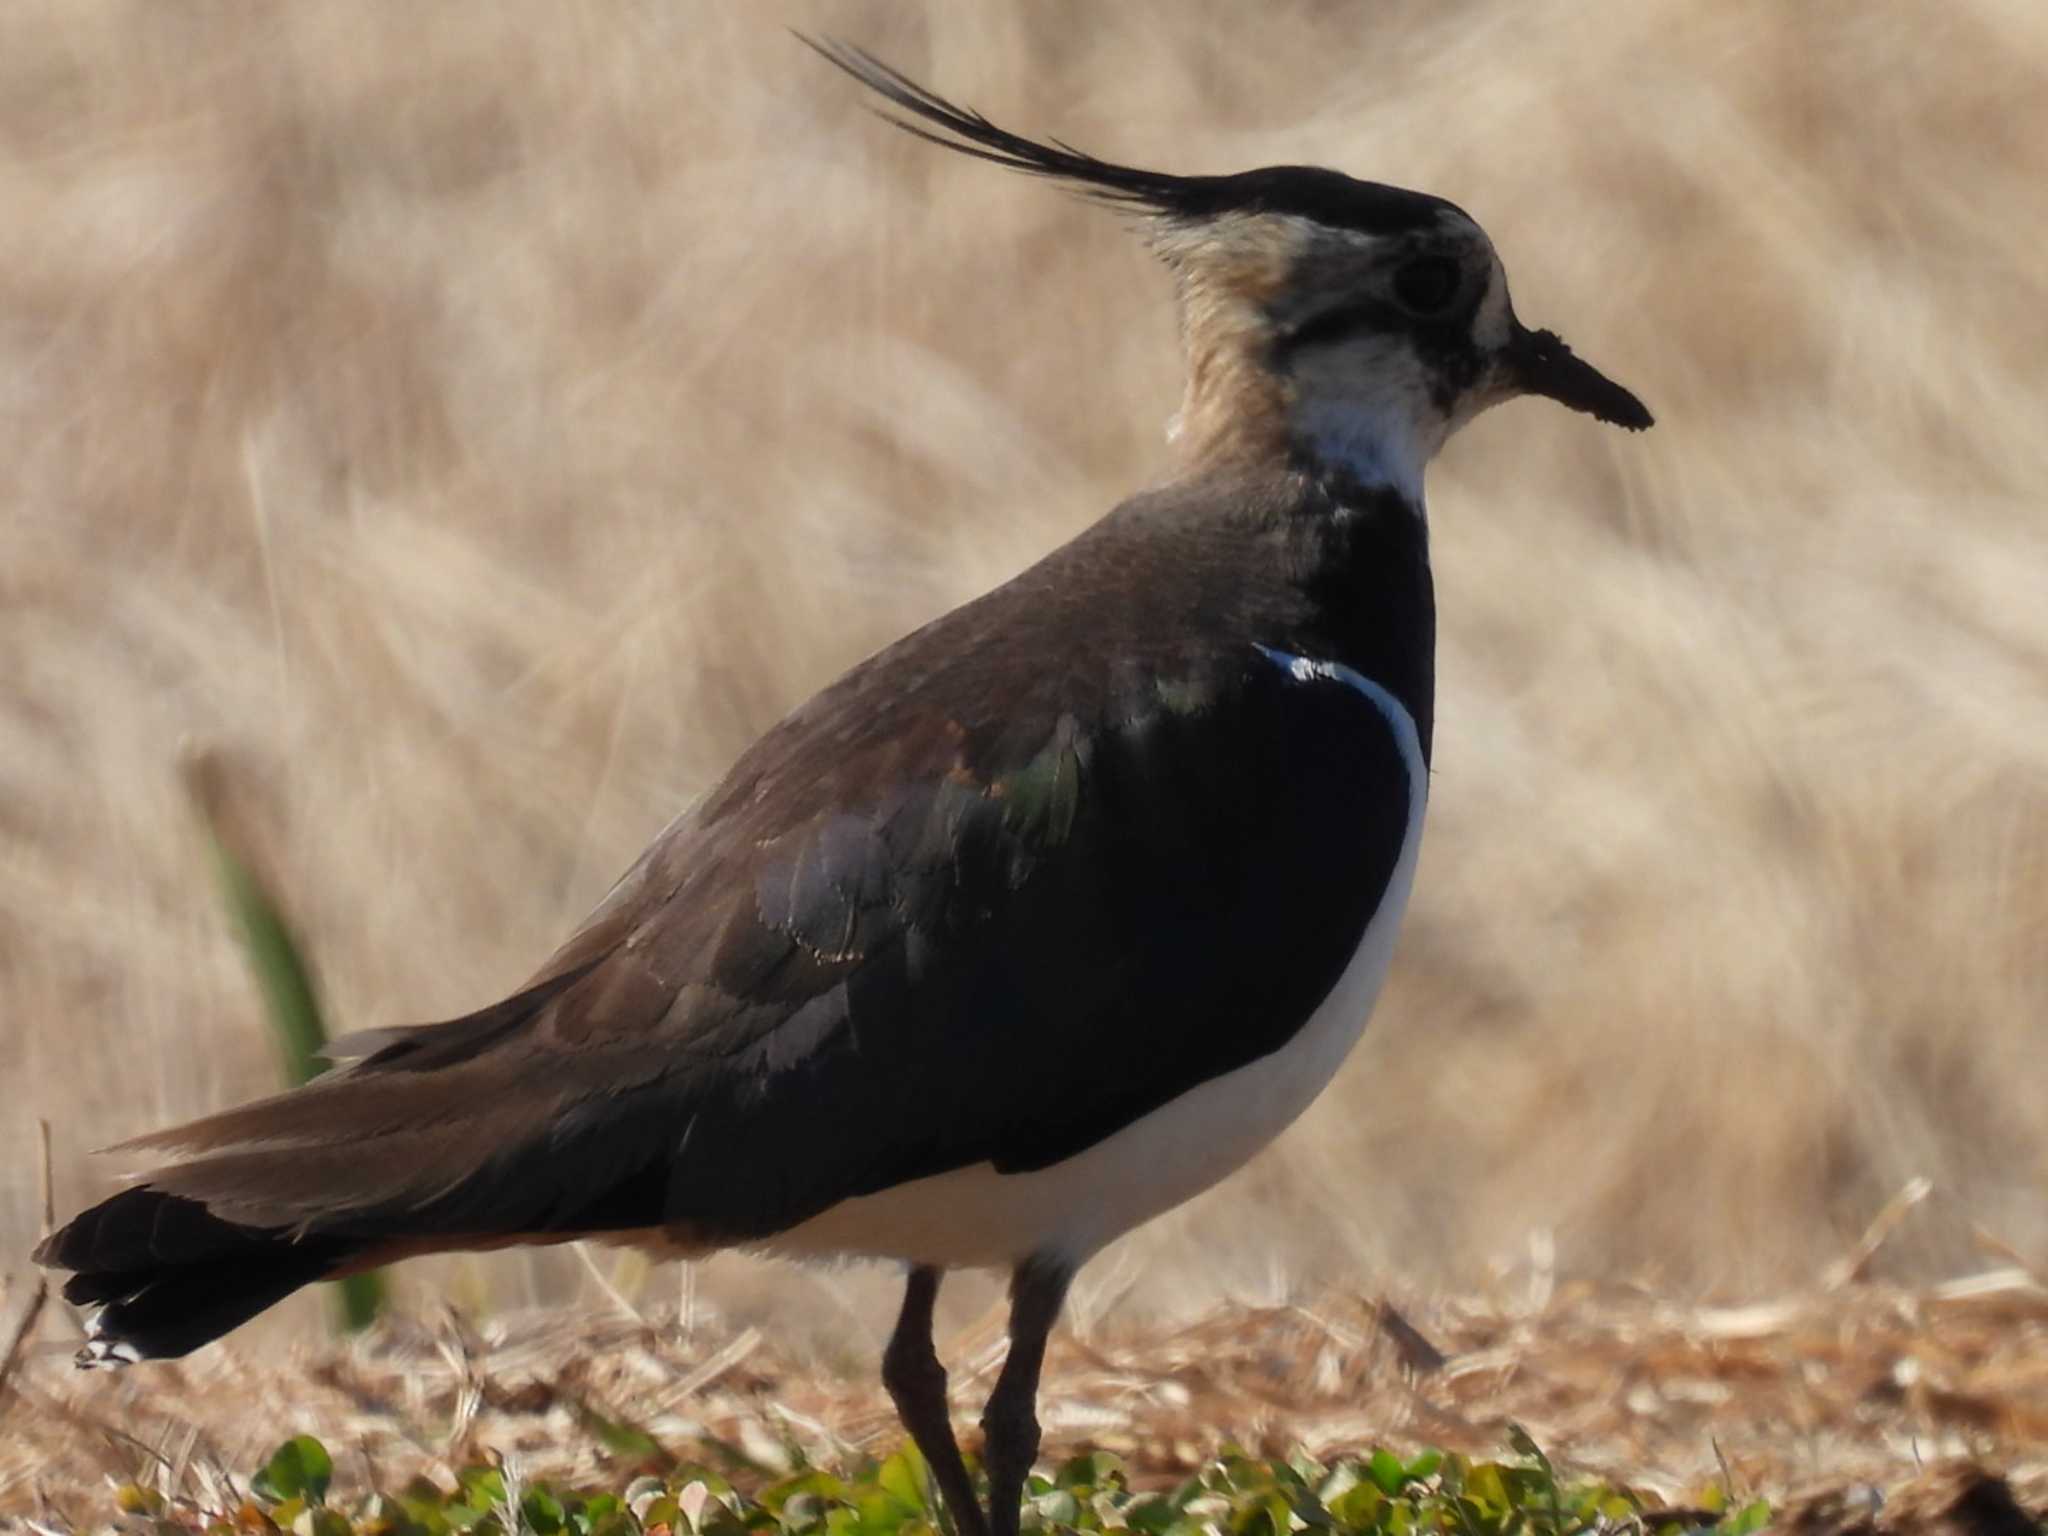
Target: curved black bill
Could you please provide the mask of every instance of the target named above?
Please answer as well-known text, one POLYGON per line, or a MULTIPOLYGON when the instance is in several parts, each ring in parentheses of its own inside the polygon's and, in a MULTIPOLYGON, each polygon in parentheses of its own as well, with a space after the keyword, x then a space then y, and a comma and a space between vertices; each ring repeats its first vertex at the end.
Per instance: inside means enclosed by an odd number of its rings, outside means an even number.
POLYGON ((1508 350, 1509 366, 1516 381, 1525 392, 1540 394, 1605 422, 1638 431, 1652 426, 1655 418, 1634 394, 1576 356, 1556 332, 1530 330, 1517 323, 1508 350))

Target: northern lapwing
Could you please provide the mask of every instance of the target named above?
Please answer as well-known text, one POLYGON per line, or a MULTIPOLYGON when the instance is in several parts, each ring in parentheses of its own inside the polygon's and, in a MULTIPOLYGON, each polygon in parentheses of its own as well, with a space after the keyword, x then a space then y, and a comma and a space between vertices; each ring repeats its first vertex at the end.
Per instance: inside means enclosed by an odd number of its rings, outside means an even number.
POLYGON ((735 1246, 791 1255, 870 1255, 906 1264, 908 1289, 882 1376, 964 1536, 1013 1536, 1039 1436, 1034 1407, 1044 1348, 1073 1274, 1106 1243, 1237 1169, 1308 1107, 1358 1039, 1386 972, 1417 864, 1431 751, 1434 613, 1423 470, 1451 432, 1494 403, 1536 393, 1628 429, 1652 423, 1638 398, 1515 317, 1501 263, 1478 225, 1445 199, 1300 166, 1193 177, 1137 169, 1008 132, 845 44, 811 45, 902 113, 898 126, 963 153, 1058 180, 1131 212, 1176 279, 1189 371, 1170 475, 1022 573, 862 662, 755 741, 710 793, 670 826, 522 991, 465 1019, 356 1038, 348 1064, 304 1088, 125 1144, 158 1165, 40 1246, 72 1302, 96 1307, 86 1364, 182 1355, 310 1282, 429 1252, 597 1238, 690 1255, 735 1246), (931 1312, 945 1270, 997 1265, 1011 1274, 1010 1351, 985 1410, 986 1514, 953 1437, 931 1312))

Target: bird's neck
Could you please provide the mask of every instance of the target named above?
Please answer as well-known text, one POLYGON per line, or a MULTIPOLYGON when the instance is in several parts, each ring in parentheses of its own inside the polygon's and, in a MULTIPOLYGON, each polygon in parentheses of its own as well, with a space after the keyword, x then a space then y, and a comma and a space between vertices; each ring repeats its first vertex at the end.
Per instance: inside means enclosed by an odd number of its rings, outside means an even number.
POLYGON ((1194 472, 1234 471, 1284 463, 1288 450, 1288 391, 1285 382, 1264 366, 1256 354, 1256 336, 1213 323, 1187 336, 1187 380, 1182 403, 1169 428, 1168 438, 1184 468, 1194 472))
POLYGON ((1258 282, 1232 282, 1224 272, 1182 272, 1179 295, 1179 312, 1186 367, 1186 384, 1182 403, 1169 428, 1168 437, 1183 468, 1194 473, 1232 473, 1282 467, 1288 458, 1290 394, 1289 382, 1274 372, 1269 363, 1270 327, 1257 300, 1258 282))
POLYGON ((1448 422, 1435 408, 1408 358, 1389 358, 1384 368, 1371 359, 1351 359, 1342 372, 1282 374, 1271 367, 1265 322, 1249 306, 1189 300, 1182 310, 1188 362, 1184 400, 1168 434, 1186 471, 1303 470, 1348 500, 1363 501, 1389 491, 1417 516, 1423 515, 1423 470, 1447 437, 1448 422))

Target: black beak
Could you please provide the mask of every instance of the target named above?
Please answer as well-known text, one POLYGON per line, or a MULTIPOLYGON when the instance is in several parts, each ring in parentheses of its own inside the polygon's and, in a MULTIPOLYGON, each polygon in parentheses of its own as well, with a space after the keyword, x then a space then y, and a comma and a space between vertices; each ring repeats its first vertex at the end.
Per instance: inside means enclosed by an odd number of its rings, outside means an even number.
POLYGON ((1530 331, 1517 321, 1506 354, 1511 379, 1525 392, 1542 395, 1608 423, 1639 431, 1651 426, 1655 418, 1635 395, 1574 355, 1568 345, 1552 331, 1530 331))

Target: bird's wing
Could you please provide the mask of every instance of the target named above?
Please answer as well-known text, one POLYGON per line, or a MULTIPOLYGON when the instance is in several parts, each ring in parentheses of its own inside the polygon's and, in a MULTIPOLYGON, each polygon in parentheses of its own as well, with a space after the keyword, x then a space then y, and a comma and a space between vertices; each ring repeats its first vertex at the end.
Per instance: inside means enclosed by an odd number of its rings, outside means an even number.
POLYGON ((1381 702, 1327 674, 1286 665, 1243 634, 1196 646, 1182 604, 1205 598, 1170 584, 1129 583, 1111 626, 1087 618, 1106 602, 1073 572, 1051 572, 1038 589, 969 605, 864 664, 763 737, 703 804, 671 828, 526 993, 470 1018, 416 1032, 320 1085, 142 1143, 174 1158, 149 1183, 200 1200, 231 1221, 325 1232, 463 1237, 668 1227, 720 1242, 768 1236, 849 1197, 968 1164, 1023 1171, 1060 1161, 1189 1089, 1279 1048, 1333 986, 1377 908, 1410 828, 1415 750, 1381 702))

